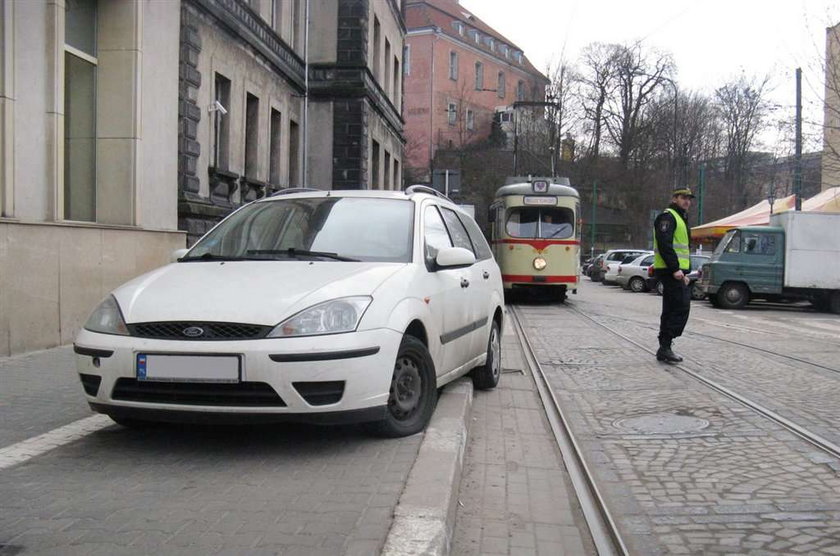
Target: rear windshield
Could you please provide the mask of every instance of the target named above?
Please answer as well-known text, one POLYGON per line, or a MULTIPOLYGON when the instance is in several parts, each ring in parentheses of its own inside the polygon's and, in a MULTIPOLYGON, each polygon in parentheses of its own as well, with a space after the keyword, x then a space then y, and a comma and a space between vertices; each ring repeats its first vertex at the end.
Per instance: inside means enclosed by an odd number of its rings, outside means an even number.
POLYGON ((506 231, 509 236, 519 238, 563 239, 573 237, 574 231, 574 214, 571 209, 563 207, 515 207, 508 212, 506 227, 506 231))

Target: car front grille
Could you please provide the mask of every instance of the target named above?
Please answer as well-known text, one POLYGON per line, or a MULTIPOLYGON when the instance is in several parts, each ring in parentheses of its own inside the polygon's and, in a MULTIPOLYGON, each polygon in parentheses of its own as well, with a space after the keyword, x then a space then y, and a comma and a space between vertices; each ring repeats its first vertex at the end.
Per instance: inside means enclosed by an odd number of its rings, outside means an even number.
POLYGON ((248 340, 264 338, 273 327, 250 324, 215 322, 166 321, 129 324, 128 328, 132 336, 155 339, 199 341, 248 340))
POLYGON ((286 407, 286 403, 268 384, 259 382, 224 383, 140 381, 132 378, 121 378, 116 381, 111 397, 116 400, 155 403, 162 403, 192 405, 252 407, 286 407))

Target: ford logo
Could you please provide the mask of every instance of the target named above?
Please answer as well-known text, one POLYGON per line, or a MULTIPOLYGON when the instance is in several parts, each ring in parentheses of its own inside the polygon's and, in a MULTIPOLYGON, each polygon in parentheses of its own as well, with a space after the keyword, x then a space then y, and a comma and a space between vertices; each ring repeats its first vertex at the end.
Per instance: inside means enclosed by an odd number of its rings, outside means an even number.
POLYGON ((196 338, 204 335, 205 332, 203 328, 196 326, 192 326, 186 328, 182 331, 183 335, 192 338, 196 338))

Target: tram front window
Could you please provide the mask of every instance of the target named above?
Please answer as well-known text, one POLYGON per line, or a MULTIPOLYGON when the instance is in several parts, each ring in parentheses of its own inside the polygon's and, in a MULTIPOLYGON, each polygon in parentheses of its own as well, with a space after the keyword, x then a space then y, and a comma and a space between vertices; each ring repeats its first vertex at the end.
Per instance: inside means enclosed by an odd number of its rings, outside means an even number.
POLYGON ((572 237, 574 232, 574 214, 571 209, 562 207, 521 207, 512 209, 509 213, 506 224, 507 234, 512 237, 520 238, 562 239, 572 237))

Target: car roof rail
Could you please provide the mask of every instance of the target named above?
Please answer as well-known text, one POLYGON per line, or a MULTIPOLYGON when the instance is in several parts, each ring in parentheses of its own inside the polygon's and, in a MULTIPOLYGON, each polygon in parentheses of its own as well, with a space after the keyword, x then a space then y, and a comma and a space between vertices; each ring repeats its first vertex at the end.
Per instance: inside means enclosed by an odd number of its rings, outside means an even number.
POLYGON ((324 191, 316 188, 296 187, 294 188, 289 188, 281 189, 271 194, 270 197, 273 197, 288 194, 307 192, 319 192, 324 191))
POLYGON ((417 184, 406 187, 405 192, 406 194, 423 193, 434 195, 441 198, 445 199, 451 202, 451 199, 439 191, 427 185, 417 184))

